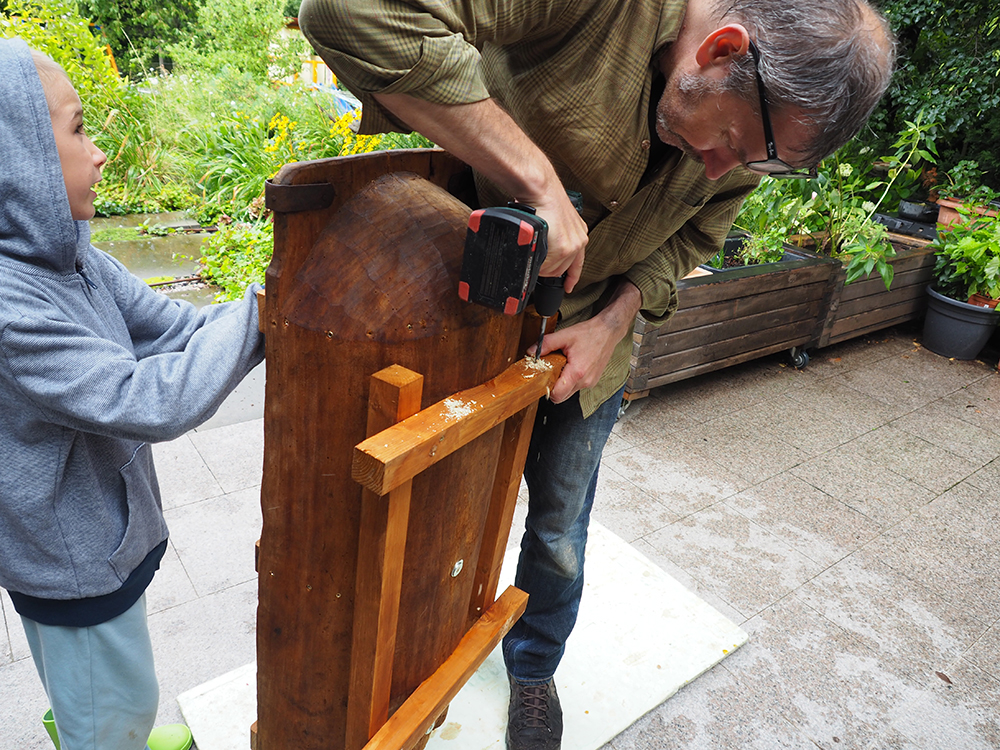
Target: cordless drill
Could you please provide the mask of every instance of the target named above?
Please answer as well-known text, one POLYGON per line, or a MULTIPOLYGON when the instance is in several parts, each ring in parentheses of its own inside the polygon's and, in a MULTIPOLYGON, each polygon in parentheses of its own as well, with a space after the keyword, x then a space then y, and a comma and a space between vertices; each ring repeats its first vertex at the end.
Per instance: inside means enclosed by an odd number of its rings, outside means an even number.
MULTIPOLYGON (((565 274, 555 277, 539 277, 538 272, 545 260, 547 252, 547 223, 537 215, 534 208, 525 204, 512 202, 505 207, 493 207, 474 211, 470 217, 466 238, 459 287, 461 299, 514 315, 521 313, 529 300, 534 304, 536 312, 542 317, 542 325, 535 356, 541 351, 548 318, 557 313, 563 299, 565 274)), ((577 211, 582 211, 582 197, 579 193, 567 192, 577 211)))

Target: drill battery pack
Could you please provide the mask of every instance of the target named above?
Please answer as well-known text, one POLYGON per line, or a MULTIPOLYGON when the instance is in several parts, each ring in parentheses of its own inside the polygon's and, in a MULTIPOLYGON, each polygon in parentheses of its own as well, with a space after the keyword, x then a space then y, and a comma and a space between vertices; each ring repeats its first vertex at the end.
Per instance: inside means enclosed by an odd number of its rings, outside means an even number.
POLYGON ((514 315, 522 312, 534 287, 547 252, 547 225, 530 206, 515 204, 507 207, 493 207, 474 211, 469 219, 459 286, 459 295, 461 299, 514 315))

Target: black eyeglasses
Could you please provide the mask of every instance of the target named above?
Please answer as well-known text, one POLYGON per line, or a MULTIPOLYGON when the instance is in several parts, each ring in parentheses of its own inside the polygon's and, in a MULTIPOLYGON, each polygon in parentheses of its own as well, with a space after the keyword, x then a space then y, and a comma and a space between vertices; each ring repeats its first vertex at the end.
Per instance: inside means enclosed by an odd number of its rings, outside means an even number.
POLYGON ((765 139, 767 160, 746 162, 745 166, 751 170, 763 173, 778 179, 804 179, 817 177, 816 167, 811 167, 807 169, 798 169, 778 158, 773 132, 766 101, 764 84, 759 70, 760 62, 759 50, 751 39, 749 43, 749 50, 754 59, 755 71, 760 102, 761 115, 765 139))

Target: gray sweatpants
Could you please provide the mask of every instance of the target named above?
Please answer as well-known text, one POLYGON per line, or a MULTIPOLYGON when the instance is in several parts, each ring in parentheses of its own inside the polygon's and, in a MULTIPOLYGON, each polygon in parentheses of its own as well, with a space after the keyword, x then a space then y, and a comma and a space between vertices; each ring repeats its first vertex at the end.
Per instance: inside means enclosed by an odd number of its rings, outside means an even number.
POLYGON ((45 625, 21 617, 33 658, 52 708, 62 750, 143 750, 156 718, 159 695, 146 616, 146 600, 144 594, 128 611, 110 621, 91 627, 70 627, 45 625))

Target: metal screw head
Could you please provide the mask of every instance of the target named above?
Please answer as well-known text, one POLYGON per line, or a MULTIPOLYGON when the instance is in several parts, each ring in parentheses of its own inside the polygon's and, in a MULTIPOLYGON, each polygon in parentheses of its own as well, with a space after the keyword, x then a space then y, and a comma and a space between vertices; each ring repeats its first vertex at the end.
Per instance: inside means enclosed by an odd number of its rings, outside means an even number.
POLYGON ((460 559, 454 565, 451 572, 451 577, 457 577, 463 569, 464 564, 464 560, 460 559))

